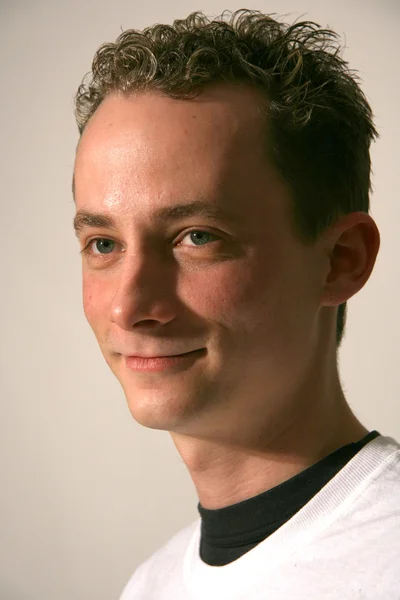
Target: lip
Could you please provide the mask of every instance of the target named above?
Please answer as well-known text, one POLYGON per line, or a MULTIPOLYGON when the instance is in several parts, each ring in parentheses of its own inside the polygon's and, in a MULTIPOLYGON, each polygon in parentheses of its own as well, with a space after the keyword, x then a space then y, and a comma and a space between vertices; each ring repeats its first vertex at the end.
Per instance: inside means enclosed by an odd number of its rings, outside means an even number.
POLYGON ((125 360, 127 368, 134 371, 156 372, 174 369, 186 368, 206 353, 205 347, 185 354, 170 356, 147 357, 135 356, 129 356, 125 357, 125 360))

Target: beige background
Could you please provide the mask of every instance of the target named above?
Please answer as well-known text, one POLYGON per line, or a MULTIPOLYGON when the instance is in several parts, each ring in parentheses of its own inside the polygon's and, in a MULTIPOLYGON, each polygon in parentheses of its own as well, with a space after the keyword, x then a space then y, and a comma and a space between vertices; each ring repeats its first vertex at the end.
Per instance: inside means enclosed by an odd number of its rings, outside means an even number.
MULTIPOLYGON (((225 4, 217 0, 127 1, 116 0, 0 1, 0 41, 1 223, 4 242, 1 262, 0 429, 0 600, 115 600, 135 567, 175 532, 198 516, 195 490, 184 465, 173 446, 168 433, 145 429, 131 419, 121 388, 104 361, 82 311, 78 244, 71 229, 74 207, 70 190, 77 131, 73 116, 73 96, 84 73, 89 71, 93 54, 101 42, 114 40, 122 29, 137 28, 186 16, 198 8, 214 16, 224 9, 242 8, 242 1, 225 4)), ((381 230, 381 248, 372 277, 363 290, 350 301, 347 333, 340 355, 341 373, 348 400, 364 424, 400 440, 399 364, 400 320, 398 315, 399 275, 399 117, 400 94, 398 56, 400 5, 398 0, 363 1, 261 0, 245 6, 285 15, 291 21, 300 16, 334 28, 347 39, 346 59, 362 73, 363 87, 374 109, 381 138, 373 147, 374 188, 371 213, 381 230)))

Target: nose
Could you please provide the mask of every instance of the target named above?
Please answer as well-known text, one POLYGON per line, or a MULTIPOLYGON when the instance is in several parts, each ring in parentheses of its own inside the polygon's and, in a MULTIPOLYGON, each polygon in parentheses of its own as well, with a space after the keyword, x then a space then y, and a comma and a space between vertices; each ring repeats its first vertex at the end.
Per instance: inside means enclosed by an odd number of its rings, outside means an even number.
POLYGON ((124 263, 115 275, 115 290, 111 306, 111 320, 121 328, 129 330, 136 326, 155 327, 165 324, 173 320, 176 316, 178 302, 176 292, 176 275, 173 263, 165 258, 155 254, 144 256, 125 257, 124 263))

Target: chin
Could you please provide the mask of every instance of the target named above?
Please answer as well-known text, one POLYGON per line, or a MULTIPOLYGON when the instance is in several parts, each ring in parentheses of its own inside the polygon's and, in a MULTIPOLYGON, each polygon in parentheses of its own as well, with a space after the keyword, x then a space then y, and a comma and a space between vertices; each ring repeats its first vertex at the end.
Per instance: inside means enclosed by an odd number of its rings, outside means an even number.
POLYGON ((153 388, 147 389, 133 389, 130 385, 130 389, 125 389, 125 395, 129 410, 136 422, 145 427, 161 430, 165 430, 169 431, 182 424, 193 412, 193 401, 189 401, 181 391, 179 397, 160 389, 153 388))
POLYGON ((140 383, 136 385, 131 381, 125 382, 124 393, 131 414, 137 423, 149 428, 168 431, 180 431, 197 429, 200 417, 210 411, 212 404, 218 404, 216 396, 212 387, 204 381, 190 381, 185 382, 179 377, 176 382, 167 382, 154 381, 151 385, 149 381, 140 383))

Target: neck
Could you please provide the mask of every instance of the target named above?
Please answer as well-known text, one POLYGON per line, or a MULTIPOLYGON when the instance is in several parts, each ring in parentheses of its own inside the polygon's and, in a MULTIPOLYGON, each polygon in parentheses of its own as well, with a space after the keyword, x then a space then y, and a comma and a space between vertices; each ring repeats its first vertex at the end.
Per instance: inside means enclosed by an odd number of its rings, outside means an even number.
POLYGON ((311 390, 309 385, 300 391, 292 401, 287 415, 282 415, 265 424, 260 417, 248 429, 249 433, 239 441, 236 435, 231 441, 225 436, 224 440, 171 433, 173 440, 189 471, 196 489, 200 503, 204 508, 215 509, 232 505, 262 493, 286 481, 348 443, 357 442, 369 432, 356 418, 345 399, 336 371, 336 381, 330 380, 330 387, 324 390, 311 390))

